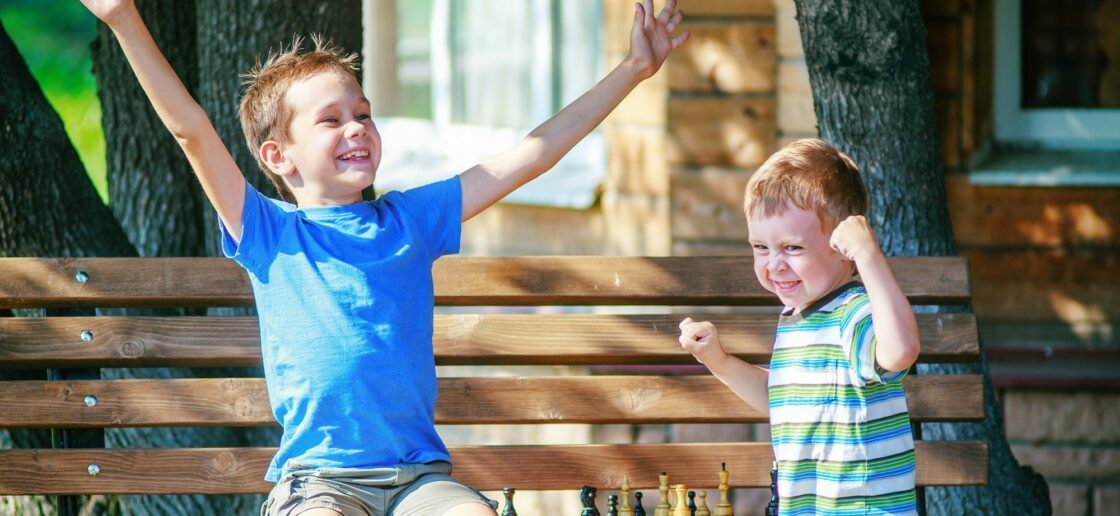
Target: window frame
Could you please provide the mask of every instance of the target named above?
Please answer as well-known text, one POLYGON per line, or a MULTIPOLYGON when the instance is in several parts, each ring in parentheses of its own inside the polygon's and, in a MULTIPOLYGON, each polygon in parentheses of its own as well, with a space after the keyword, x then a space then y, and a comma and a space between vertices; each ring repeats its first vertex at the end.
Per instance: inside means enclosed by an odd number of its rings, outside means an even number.
POLYGON ((995 66, 993 76, 993 108, 995 139, 999 143, 1058 150, 1120 150, 1120 132, 1114 129, 1120 125, 1120 109, 1110 108, 1087 109, 1051 108, 1022 108, 1022 39, 1021 26, 1022 0, 996 0, 994 17, 993 44, 995 66))

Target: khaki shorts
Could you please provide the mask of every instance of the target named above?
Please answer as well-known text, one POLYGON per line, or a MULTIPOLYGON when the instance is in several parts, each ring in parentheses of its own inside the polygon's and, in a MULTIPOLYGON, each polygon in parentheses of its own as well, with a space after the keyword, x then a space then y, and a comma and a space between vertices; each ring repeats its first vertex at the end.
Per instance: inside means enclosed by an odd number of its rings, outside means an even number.
POLYGON ((310 509, 323 508, 334 510, 346 516, 428 516, 442 514, 453 507, 466 503, 482 503, 496 510, 498 504, 475 490, 459 483, 450 477, 451 465, 444 461, 425 464, 403 465, 392 468, 378 468, 365 470, 334 468, 325 468, 304 473, 297 471, 281 479, 272 490, 261 508, 261 516, 295 516, 310 509))

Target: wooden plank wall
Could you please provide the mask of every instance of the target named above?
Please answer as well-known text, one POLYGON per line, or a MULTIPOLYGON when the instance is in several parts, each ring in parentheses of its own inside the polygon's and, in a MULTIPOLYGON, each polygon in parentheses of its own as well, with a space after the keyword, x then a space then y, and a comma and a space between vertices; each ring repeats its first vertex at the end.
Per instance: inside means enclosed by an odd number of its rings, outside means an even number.
POLYGON ((1054 515, 1106 514, 1120 497, 1120 473, 1112 465, 1120 455, 1120 415, 1108 408, 1120 401, 1120 337, 1113 329, 1120 320, 1120 189, 1113 187, 986 186, 969 183, 969 165, 981 156, 993 142, 992 95, 994 0, 922 0, 923 13, 926 18, 951 216, 959 253, 969 258, 973 275, 974 305, 994 382, 1002 398, 1007 435, 1017 459, 1047 476, 1054 515))
POLYGON ((681 4, 689 17, 687 25, 693 39, 670 60, 667 113, 671 196, 671 226, 674 254, 730 253, 741 254, 745 248, 743 217, 740 210, 742 186, 751 172, 778 148, 780 138, 791 132, 813 133, 812 106, 805 66, 788 66, 783 55, 797 61, 800 51, 800 37, 781 37, 779 18, 792 20, 793 3, 752 0, 732 2, 688 2, 681 4), (783 87, 804 94, 783 100, 783 87))
POLYGON ((974 307, 978 317, 991 331, 987 342, 992 348, 1068 348, 1090 347, 1120 350, 1120 345, 1110 328, 1120 319, 1120 236, 1115 228, 1120 222, 1120 188, 1035 187, 974 185, 968 181, 969 164, 992 145, 992 60, 993 0, 924 1, 922 5, 927 25, 952 224, 960 253, 970 259, 974 280, 974 307), (1004 329, 1027 326, 1032 330, 1017 332, 1004 329))

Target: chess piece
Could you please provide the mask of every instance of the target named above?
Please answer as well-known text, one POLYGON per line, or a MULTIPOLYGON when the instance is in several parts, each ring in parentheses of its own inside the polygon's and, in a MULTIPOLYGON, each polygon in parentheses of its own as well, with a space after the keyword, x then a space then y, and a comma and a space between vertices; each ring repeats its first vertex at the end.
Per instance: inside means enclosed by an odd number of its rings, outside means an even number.
POLYGON ((720 482, 718 487, 720 494, 720 499, 715 509, 714 516, 734 516, 733 506, 731 504, 728 497, 729 485, 728 483, 729 473, 726 469, 726 463, 721 463, 721 469, 719 473, 720 482))
POLYGON ((773 461, 770 473, 771 481, 770 485, 771 495, 770 500, 766 507, 765 512, 766 516, 777 516, 779 512, 779 495, 777 486, 778 466, 777 461, 773 461))
POLYGON ((608 509, 607 516, 619 516, 617 504, 618 500, 618 496, 614 495, 608 495, 608 509))
POLYGON ((505 505, 501 514, 501 516, 517 516, 517 512, 513 504, 513 497, 515 492, 515 488, 507 487, 502 490, 505 500, 505 505))
POLYGON ((688 491, 687 495, 688 499, 688 507, 690 516, 696 516, 697 507, 695 502, 696 492, 694 491, 688 491))
POLYGON ((629 505, 630 489, 629 490, 628 476, 624 476, 621 486, 620 491, 621 504, 619 508, 618 516, 635 516, 634 512, 629 505))
POLYGON ((711 512, 708 507, 706 501, 707 491, 700 491, 698 495, 700 499, 696 512, 695 511, 695 516, 711 516, 711 512))
POLYGON ((671 516, 690 516, 688 506, 686 499, 687 486, 684 484, 678 484, 673 486, 675 497, 673 509, 671 516))
POLYGON ((595 504, 595 498, 597 489, 588 485, 584 485, 580 492, 580 497, 583 507, 580 516, 601 516, 595 504))
POLYGON ((634 516, 647 516, 646 512, 641 502, 643 496, 643 492, 635 492, 635 498, 636 502, 634 510, 634 516))
POLYGON ((670 516, 671 507, 669 504, 669 495, 668 476, 666 472, 662 472, 659 476, 659 485, 658 489, 660 493, 661 498, 654 510, 654 516, 670 516))

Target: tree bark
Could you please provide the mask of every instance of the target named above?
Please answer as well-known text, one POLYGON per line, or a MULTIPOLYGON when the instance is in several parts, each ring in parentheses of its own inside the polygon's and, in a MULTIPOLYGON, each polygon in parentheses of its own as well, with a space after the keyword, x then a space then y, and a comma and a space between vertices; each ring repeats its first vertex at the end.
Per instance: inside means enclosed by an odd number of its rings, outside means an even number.
MULTIPOLYGON (((205 228, 203 211, 210 208, 182 151, 156 115, 108 26, 99 22, 97 39, 92 44, 93 69, 98 85, 98 96, 102 106, 109 190, 109 206, 141 256, 197 256, 205 254, 204 238, 216 238, 215 228, 205 228)), ((198 74, 194 1, 159 2, 151 0, 138 0, 136 4, 158 45, 189 90, 195 90, 198 74)))
POLYGON ((6 31, 0 27, 0 150, 0 230, 0 256, 134 256, 135 251, 108 209, 102 202, 89 180, 76 151, 68 139, 61 120, 48 102, 6 31))
MULTIPOLYGON (((935 122, 934 103, 924 23, 916 0, 860 0, 824 1, 795 0, 820 135, 851 156, 862 170, 870 197, 870 220, 886 254, 900 256, 957 254, 951 227, 935 122)), ((923 424, 923 438, 981 440, 990 443, 990 485, 976 488, 927 488, 926 503, 930 514, 1050 514, 1051 508, 1046 481, 1031 468, 1019 465, 1006 441, 1001 408, 993 390, 981 342, 981 362, 967 365, 924 365, 918 368, 921 374, 983 374, 986 419, 981 423, 923 424)))
MULTIPOLYGON (((135 251, 108 208, 102 203, 65 131, 61 120, 51 106, 4 28, 0 26, 0 168, 0 256, 135 256, 135 251)), ((0 445, 24 448, 48 448, 52 446, 48 430, 0 430, 0 445)), ((54 497, 11 497, 0 502, 0 512, 19 514, 53 514, 54 497)), ((42 380, 46 373, 40 371, 2 371, 5 380, 42 380)), ((1 310, 0 316, 11 316, 7 310, 1 310)))

